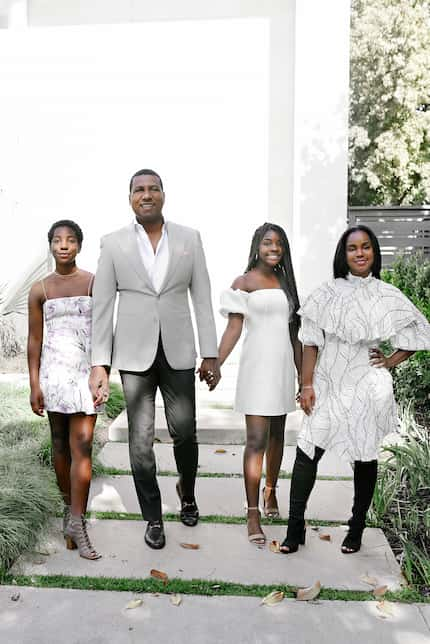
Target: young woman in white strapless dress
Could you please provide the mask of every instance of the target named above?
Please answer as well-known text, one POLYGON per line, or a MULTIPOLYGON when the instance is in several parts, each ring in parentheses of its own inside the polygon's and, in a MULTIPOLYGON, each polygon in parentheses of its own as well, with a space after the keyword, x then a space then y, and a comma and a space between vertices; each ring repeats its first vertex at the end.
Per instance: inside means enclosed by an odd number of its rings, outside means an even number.
POLYGON ((299 305, 288 241, 284 229, 274 224, 266 223, 256 230, 252 241, 248 265, 245 274, 235 279, 230 289, 221 294, 221 313, 229 319, 219 347, 219 358, 221 366, 237 343, 245 322, 246 334, 242 348, 236 389, 235 410, 245 414, 246 424, 246 444, 244 452, 244 477, 247 501, 248 539, 257 545, 264 545, 266 538, 260 526, 259 491, 264 453, 266 456, 266 484, 263 490, 263 505, 265 516, 271 518, 279 518, 276 487, 283 454, 286 413, 296 410, 295 397, 296 369, 300 379, 301 357, 301 345, 298 339, 299 320, 297 313, 299 305))
MULTIPOLYGON (((69 550, 78 547, 80 556, 89 559, 101 558, 89 541, 84 516, 86 509, 91 477, 91 452, 96 415, 100 408, 95 409, 89 387, 92 298, 91 294, 93 275, 77 268, 75 259, 81 248, 83 236, 80 227, 70 220, 60 220, 53 225, 48 234, 50 249, 56 263, 56 268, 54 272, 32 286, 29 297, 29 315, 28 360, 31 392, 30 399, 33 412, 41 417, 47 412, 51 430, 53 461, 57 479, 65 504, 63 530, 69 550)), ((107 391, 103 394, 106 401, 108 396, 107 391)))

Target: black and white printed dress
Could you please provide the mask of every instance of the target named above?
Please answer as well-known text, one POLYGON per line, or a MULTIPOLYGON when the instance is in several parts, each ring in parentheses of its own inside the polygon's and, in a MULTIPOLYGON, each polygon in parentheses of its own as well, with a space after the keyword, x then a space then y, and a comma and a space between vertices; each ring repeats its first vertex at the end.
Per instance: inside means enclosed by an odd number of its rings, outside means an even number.
POLYGON ((319 350, 313 381, 316 398, 314 410, 310 416, 305 416, 297 444, 312 459, 315 446, 328 450, 332 450, 340 457, 351 462, 356 460, 367 461, 377 458, 380 444, 385 435, 398 429, 398 414, 393 392, 392 378, 388 369, 372 367, 369 362, 369 348, 378 346, 382 340, 389 340, 394 348, 413 351, 430 349, 430 326, 427 320, 399 289, 371 276, 363 278, 349 274, 346 279, 338 278, 324 284, 315 290, 306 300, 298 313, 302 316, 301 339, 305 345, 317 346, 319 350))

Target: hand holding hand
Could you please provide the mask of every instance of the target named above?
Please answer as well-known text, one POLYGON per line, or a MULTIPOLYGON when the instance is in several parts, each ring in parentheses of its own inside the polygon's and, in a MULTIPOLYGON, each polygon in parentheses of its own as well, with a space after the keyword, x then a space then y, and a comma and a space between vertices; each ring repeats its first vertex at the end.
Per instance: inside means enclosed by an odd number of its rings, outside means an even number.
POLYGON ((300 396, 300 405, 302 409, 306 415, 310 415, 312 413, 315 403, 316 399, 314 389, 312 385, 302 385, 300 396))
POLYGON ((221 378, 221 376, 218 359, 214 358, 204 358, 199 369, 197 371, 200 381, 205 380, 207 384, 210 391, 214 390, 221 378))
POLYGON ((106 369, 102 366, 92 367, 89 379, 89 386, 93 399, 95 408, 108 400, 109 396, 109 377, 106 369))

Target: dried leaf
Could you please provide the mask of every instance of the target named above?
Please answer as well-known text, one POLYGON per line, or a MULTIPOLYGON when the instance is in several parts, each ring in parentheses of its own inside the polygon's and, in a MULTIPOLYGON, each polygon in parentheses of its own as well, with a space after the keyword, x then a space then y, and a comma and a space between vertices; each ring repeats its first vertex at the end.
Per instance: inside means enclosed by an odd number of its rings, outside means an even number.
POLYGON ((380 616, 385 619, 385 618, 390 617, 394 615, 393 604, 388 602, 384 600, 382 600, 376 604, 376 607, 381 614, 380 616))
POLYGON ((277 604, 283 600, 284 598, 284 593, 281 591, 272 591, 271 593, 264 597, 261 603, 263 605, 272 606, 277 604))
POLYGON ((168 581, 168 576, 165 572, 154 569, 151 569, 150 574, 150 576, 156 579, 158 579, 162 581, 166 584, 168 581))
POLYGON ((18 592, 13 594, 12 594, 10 599, 15 602, 19 600, 20 598, 20 593, 18 592))
POLYGON ((321 533, 323 534, 319 534, 319 539, 325 541, 330 542, 331 540, 331 535, 326 533, 321 533))
POLYGON ((226 450, 222 448, 218 448, 220 449, 216 449, 214 453, 217 454, 223 454, 227 453, 227 450, 226 450))
POLYGON ((373 591, 373 595, 376 597, 383 597, 387 591, 389 586, 385 585, 383 586, 376 587, 373 591))
POLYGON ((316 598, 319 594, 321 590, 321 584, 319 580, 314 583, 314 585, 309 587, 298 590, 296 596, 297 600, 306 601, 310 601, 316 598))
POLYGON ((368 576, 366 572, 366 575, 362 575, 360 576, 360 580, 369 585, 375 587, 378 585, 378 580, 374 577, 368 576))
POLYGON ((179 606, 181 604, 182 600, 181 596, 178 594, 173 594, 170 599, 171 603, 175 606, 179 606))
POLYGON ((311 530, 318 532, 320 529, 320 527, 318 526, 311 526, 311 530))
POLYGON ((274 540, 270 542, 269 548, 271 552, 276 553, 280 553, 280 542, 275 540, 274 540))
POLYGON ((127 603, 125 608, 128 610, 137 608, 143 604, 143 600, 141 599, 133 599, 127 603))
POLYGON ((196 550, 200 549, 200 545, 199 544, 191 543, 180 543, 180 546, 185 549, 196 550))

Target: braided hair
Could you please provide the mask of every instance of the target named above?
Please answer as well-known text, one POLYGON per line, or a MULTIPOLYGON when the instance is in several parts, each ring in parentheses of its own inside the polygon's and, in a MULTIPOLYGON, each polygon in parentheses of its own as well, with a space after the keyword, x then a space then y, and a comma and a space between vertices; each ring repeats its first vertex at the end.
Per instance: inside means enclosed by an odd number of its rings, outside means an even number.
POLYGON ((282 244, 283 250, 282 256, 278 264, 274 267, 274 271, 279 280, 282 289, 286 295, 292 311, 289 322, 294 340, 296 338, 300 327, 300 318, 297 313, 300 306, 298 297, 295 277, 291 257, 290 248, 287 236, 283 228, 278 225, 267 222, 255 230, 252 240, 247 267, 245 273, 256 267, 259 260, 259 247, 264 237, 269 230, 278 234, 282 244))

